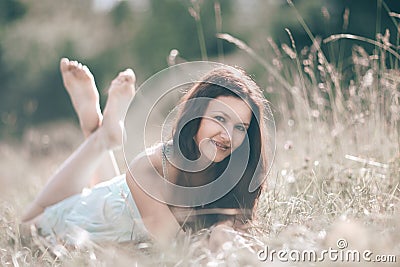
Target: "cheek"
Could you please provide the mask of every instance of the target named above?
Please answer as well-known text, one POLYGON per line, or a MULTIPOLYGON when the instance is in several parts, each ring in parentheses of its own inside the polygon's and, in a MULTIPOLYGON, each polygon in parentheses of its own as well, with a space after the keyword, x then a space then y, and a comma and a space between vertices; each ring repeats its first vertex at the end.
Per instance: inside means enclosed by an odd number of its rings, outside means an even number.
POLYGON ((198 131, 198 135, 203 137, 204 138, 210 138, 217 134, 220 130, 221 132, 221 128, 223 129, 222 125, 221 127, 217 122, 211 120, 205 119, 203 119, 201 123, 198 131))
POLYGON ((241 133, 243 132, 239 133, 238 133, 233 136, 233 140, 232 141, 233 145, 233 149, 235 149, 241 145, 245 139, 246 135, 246 133, 241 133))
POLYGON ((209 138, 212 136, 210 136, 212 132, 213 126, 214 126, 213 123, 206 119, 202 119, 200 123, 199 128, 195 136, 195 140, 198 146, 202 139, 209 138))

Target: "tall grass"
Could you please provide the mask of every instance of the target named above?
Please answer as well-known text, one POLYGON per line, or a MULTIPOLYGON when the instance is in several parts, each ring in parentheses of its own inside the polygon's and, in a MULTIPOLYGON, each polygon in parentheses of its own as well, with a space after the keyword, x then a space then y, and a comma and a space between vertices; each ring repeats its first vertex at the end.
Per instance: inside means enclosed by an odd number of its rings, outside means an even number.
POLYGON ((279 120, 277 160, 273 174, 269 178, 269 186, 263 197, 259 206, 259 214, 267 240, 262 242, 276 248, 290 248, 303 250, 315 246, 323 247, 329 244, 333 247, 335 238, 345 237, 353 248, 364 248, 399 255, 398 211, 400 174, 400 105, 399 82, 397 64, 399 57, 395 45, 389 43, 389 32, 377 35, 377 39, 373 40, 349 34, 333 35, 324 40, 314 37, 304 21, 298 13, 292 2, 288 1, 313 43, 311 47, 306 47, 298 53, 291 32, 287 29, 291 44, 284 44, 280 47, 269 39, 274 56, 271 61, 274 67, 243 42, 228 34, 220 34, 219 37, 234 44, 259 62, 265 67, 269 83, 268 93, 274 101, 272 105, 279 120), (353 45, 352 50, 351 65, 342 70, 343 62, 329 62, 322 51, 322 46, 342 38, 357 39, 376 46, 374 52, 369 55, 361 45, 353 45))
MULTIPOLYGON (((27 235, 19 229, 17 219, 21 209, 44 182, 44 178, 56 167, 56 162, 70 153, 80 140, 77 129, 59 130, 70 124, 51 126, 47 129, 31 129, 22 145, 2 143, 3 163, 1 179, 24 176, 8 190, 10 194, 0 205, 0 259, 3 266, 79 266, 83 265, 94 266, 133 266, 137 264, 145 266, 239 266, 265 264, 257 259, 257 250, 266 246, 272 249, 316 249, 337 248, 336 243, 339 238, 345 238, 352 249, 368 249, 377 254, 396 255, 400 261, 399 191, 400 175, 400 83, 396 45, 388 43, 388 32, 374 40, 352 35, 334 35, 324 41, 308 32, 314 44, 297 52, 296 43, 287 29, 292 43, 279 45, 269 38, 272 58, 264 58, 242 41, 226 33, 219 33, 218 38, 234 43, 264 68, 269 85, 266 89, 278 124, 276 160, 268 180, 268 185, 258 204, 258 218, 249 235, 243 235, 225 245, 221 253, 213 254, 205 247, 209 230, 173 242, 169 248, 159 249, 148 243, 95 246, 69 248, 61 244, 49 244, 27 228, 27 235), (321 48, 328 43, 336 41, 342 38, 358 39, 375 45, 376 49, 371 55, 360 45, 353 45, 351 65, 344 67, 343 62, 328 62, 321 48), (25 196, 20 193, 26 188, 30 188, 25 196)), ((335 267, 336 263, 325 261, 319 264, 335 267)), ((281 266, 280 262, 266 262, 267 266, 281 266)), ((299 17, 300 21, 307 30, 307 24, 299 17)), ((306 265, 311 264, 297 262, 292 265, 306 265)))

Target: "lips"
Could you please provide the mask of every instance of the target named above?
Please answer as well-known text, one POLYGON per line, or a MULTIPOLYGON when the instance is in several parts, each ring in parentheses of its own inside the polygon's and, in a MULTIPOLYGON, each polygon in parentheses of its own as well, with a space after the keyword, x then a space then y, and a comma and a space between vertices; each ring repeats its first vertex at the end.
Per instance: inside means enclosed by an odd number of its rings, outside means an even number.
POLYGON ((219 149, 225 151, 229 149, 230 147, 230 146, 220 142, 216 141, 215 140, 211 139, 212 143, 219 149))

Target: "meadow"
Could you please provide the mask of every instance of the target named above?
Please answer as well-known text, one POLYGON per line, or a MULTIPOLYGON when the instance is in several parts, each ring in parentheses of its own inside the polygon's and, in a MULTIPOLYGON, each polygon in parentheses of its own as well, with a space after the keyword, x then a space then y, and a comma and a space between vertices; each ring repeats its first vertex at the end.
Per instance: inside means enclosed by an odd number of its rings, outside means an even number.
MULTIPOLYGON (((400 71, 398 67, 400 56, 396 51, 396 45, 389 43, 389 35, 378 35, 376 40, 361 40, 366 45, 374 45, 373 53, 368 53, 361 44, 352 45, 352 57, 346 60, 338 58, 337 62, 329 62, 320 47, 346 39, 361 39, 351 35, 338 35, 322 40, 312 36, 313 45, 297 53, 294 40, 291 44, 279 46, 270 40, 272 58, 263 58, 243 42, 228 34, 222 34, 218 38, 235 44, 250 58, 254 58, 265 71, 266 86, 265 91, 269 98, 276 121, 276 151, 273 166, 267 179, 267 186, 258 204, 257 219, 249 234, 225 244, 221 253, 212 253, 203 246, 208 234, 207 230, 174 242, 167 248, 161 249, 150 243, 93 245, 71 248, 60 243, 52 245, 32 231, 22 230, 17 223, 23 207, 27 205, 57 167, 79 144, 83 139, 75 120, 45 124, 26 130, 21 140, 8 140, 0 142, 0 194, 0 262, 2 266, 244 266, 338 266, 368 265, 373 266, 399 266, 400 256, 400 218, 399 211, 400 189, 400 71), (265 251, 267 246, 271 250, 301 251, 312 250, 319 252, 330 249, 343 250, 371 251, 369 263, 362 259, 358 262, 326 258, 319 262, 296 259, 295 252, 287 263, 277 258, 260 260, 260 251, 265 251)), ((119 165, 124 169, 122 154, 118 152, 119 165)))

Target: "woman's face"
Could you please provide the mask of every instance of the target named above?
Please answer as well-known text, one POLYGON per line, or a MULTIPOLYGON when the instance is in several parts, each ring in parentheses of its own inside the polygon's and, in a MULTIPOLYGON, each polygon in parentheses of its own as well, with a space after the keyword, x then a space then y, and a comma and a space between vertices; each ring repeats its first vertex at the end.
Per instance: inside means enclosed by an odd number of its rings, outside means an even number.
POLYGON ((246 102, 239 98, 231 96, 220 96, 210 101, 207 108, 201 120, 199 128, 194 138, 197 145, 199 147, 200 153, 205 155, 207 159, 216 162, 220 162, 232 153, 235 149, 241 145, 246 135, 247 130, 250 124, 252 113, 250 108, 246 102))

